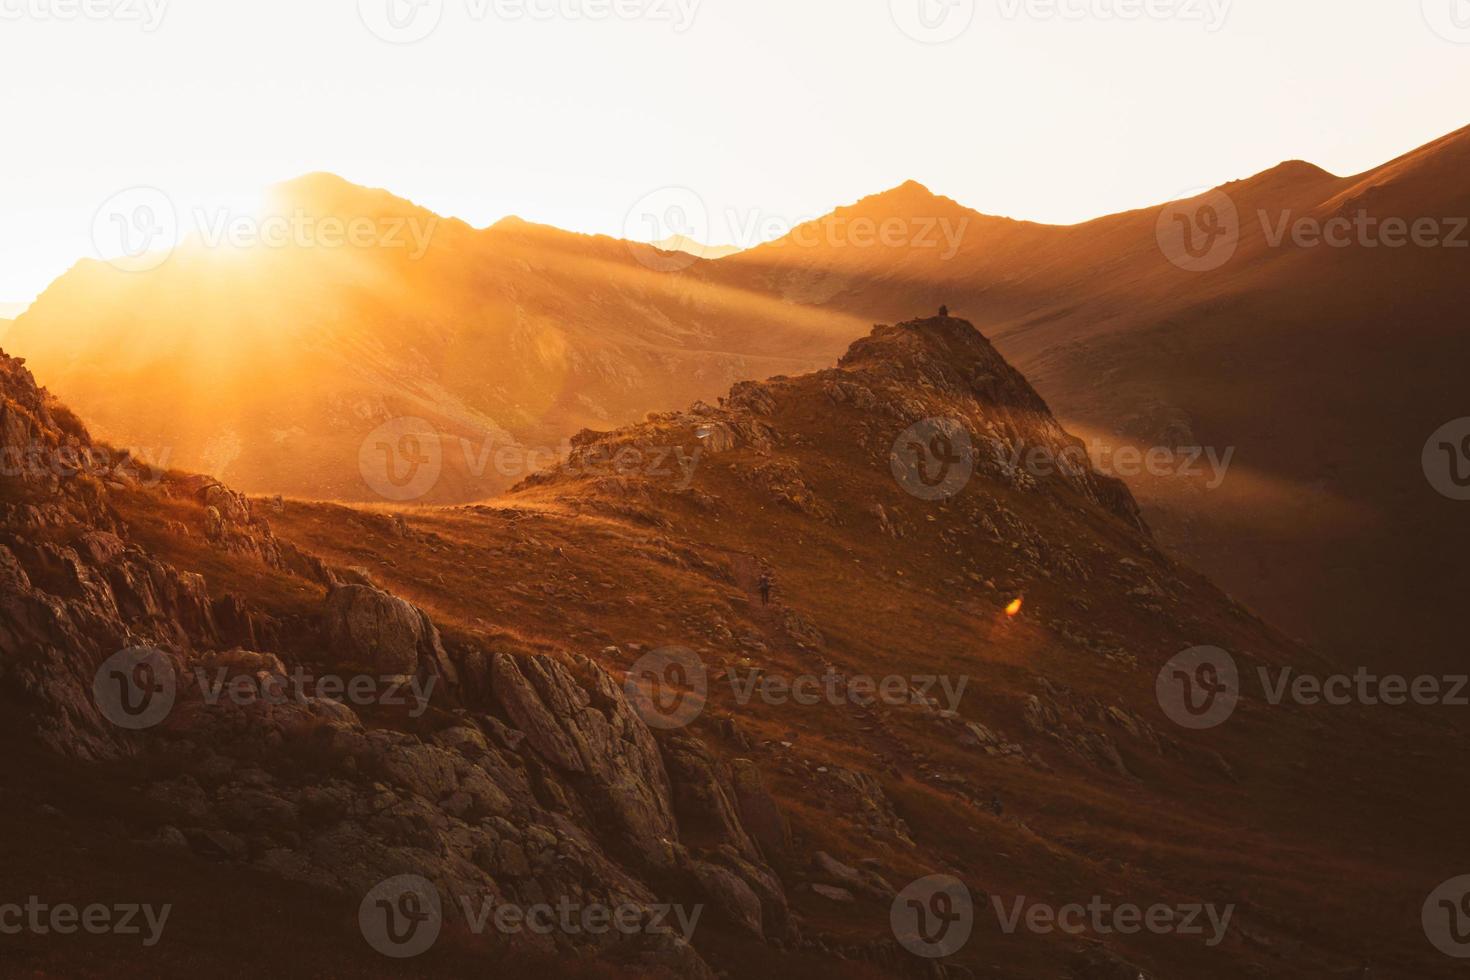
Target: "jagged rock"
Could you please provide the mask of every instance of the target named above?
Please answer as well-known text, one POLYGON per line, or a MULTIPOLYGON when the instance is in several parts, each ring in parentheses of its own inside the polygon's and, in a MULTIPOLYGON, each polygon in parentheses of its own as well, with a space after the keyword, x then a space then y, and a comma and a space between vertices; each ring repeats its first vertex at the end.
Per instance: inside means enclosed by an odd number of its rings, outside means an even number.
POLYGON ((760 939, 764 939, 761 902, 749 885, 733 872, 721 867, 703 862, 693 862, 691 871, 705 895, 722 917, 760 939))
POLYGON ((444 648, 438 630, 421 610, 401 598, 367 585, 343 585, 330 590, 324 608, 324 627, 331 650, 341 664, 366 668, 391 677, 416 674, 421 664, 457 684, 457 673, 444 648))
POLYGON ((599 666, 583 658, 577 665, 589 687, 581 687, 564 665, 544 655, 518 660, 498 651, 491 656, 493 695, 514 725, 526 735, 527 742, 545 759, 563 771, 588 777, 583 791, 593 796, 593 805, 607 814, 620 836, 643 860, 656 867, 671 867, 679 836, 668 775, 651 732, 628 703, 622 689, 599 666))
POLYGON ((666 970, 673 976, 693 980, 715 980, 716 975, 688 942, 677 936, 658 937, 654 949, 641 952, 639 962, 651 971, 666 970))
POLYGON ((790 828, 774 799, 766 789, 760 769, 749 759, 736 759, 731 762, 732 783, 743 826, 759 845, 766 858, 772 862, 784 862, 790 859, 791 843, 790 828))
POLYGON ((829 882, 853 892, 879 899, 889 899, 895 894, 895 890, 879 876, 869 871, 861 871, 837 860, 825 852, 819 851, 814 854, 812 863, 817 872, 829 882))
POLYGON ((716 454, 728 452, 736 448, 738 444, 738 439, 734 429, 729 424, 722 422, 717 422, 699 425, 696 430, 696 436, 700 441, 701 446, 709 453, 716 454))
POLYGON ((855 898, 852 892, 844 888, 822 884, 814 884, 810 886, 812 891, 821 897, 833 902, 848 904, 855 902, 855 898))
POLYGON ((199 493, 207 509, 215 512, 222 521, 232 524, 247 525, 251 520, 251 508, 248 499, 242 494, 216 483, 206 487, 199 493))
POLYGON ((761 861, 759 849, 742 824, 739 813, 713 756, 703 742, 685 732, 673 732, 660 739, 660 745, 673 787, 675 807, 683 840, 686 844, 710 847, 729 844, 748 860, 761 861))

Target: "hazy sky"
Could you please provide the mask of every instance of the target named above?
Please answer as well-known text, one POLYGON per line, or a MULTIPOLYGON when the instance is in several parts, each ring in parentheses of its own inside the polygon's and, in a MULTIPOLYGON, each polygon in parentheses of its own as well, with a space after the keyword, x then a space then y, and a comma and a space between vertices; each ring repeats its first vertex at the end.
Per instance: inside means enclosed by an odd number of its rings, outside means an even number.
POLYGON ((713 240, 746 244, 747 227, 795 222, 912 178, 982 211, 1066 223, 1169 199, 1301 156, 1339 173, 1358 172, 1470 122, 1470 0, 546 0, 0 0, 0 300, 28 300, 79 257, 93 253, 93 220, 108 198, 138 184, 164 189, 184 215, 199 204, 245 202, 268 183, 324 169, 482 225, 511 213, 577 230, 622 234, 629 211, 649 193, 672 184, 693 189, 709 210, 713 240))

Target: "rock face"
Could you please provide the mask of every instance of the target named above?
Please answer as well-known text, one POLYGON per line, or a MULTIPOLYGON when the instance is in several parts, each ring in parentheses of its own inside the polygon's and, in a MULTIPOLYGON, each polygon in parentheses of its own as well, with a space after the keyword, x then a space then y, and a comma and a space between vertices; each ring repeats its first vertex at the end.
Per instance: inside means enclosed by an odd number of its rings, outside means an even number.
MULTIPOLYGON (((751 451, 738 476, 772 503, 828 523, 838 522, 836 502, 824 499, 791 450, 815 440, 831 440, 841 418, 841 442, 860 445, 872 465, 887 471, 896 434, 913 425, 942 422, 968 437, 974 473, 1025 493, 1074 495, 1104 510, 1135 532, 1148 533, 1135 500, 1123 482, 1095 471, 1083 442, 1066 432, 1038 393, 969 322, 948 316, 875 327, 871 334, 855 342, 835 368, 800 377, 737 383, 716 408, 701 403, 689 411, 652 415, 645 424, 608 433, 584 432, 574 441, 568 467, 531 476, 516 489, 522 491, 569 481, 591 483, 594 493, 618 501, 601 509, 657 521, 644 503, 659 492, 684 494, 689 489, 676 481, 609 479, 597 462, 627 453, 646 453, 653 447, 688 444, 685 452, 720 459, 739 449, 751 451), (790 421, 823 419, 809 431, 790 431, 790 421)), ((1076 564, 1073 555, 1040 553, 1043 536, 998 503, 986 519, 996 538, 1022 542, 1037 565, 1076 564)), ((901 539, 909 529, 879 502, 862 508, 881 534, 901 539)))
MULTIPOLYGON (((922 871, 970 868, 1048 839, 1050 816, 1025 798, 1031 766, 1099 793, 1127 792, 1139 779, 1165 799, 1185 757, 1191 786, 1205 769, 1146 720, 1155 678, 1127 645, 1134 636, 1183 633, 1170 611, 1188 597, 1225 615, 1148 547, 1126 492, 1081 465, 1038 477, 1007 462, 1019 447, 1040 445, 1059 456, 1073 445, 1036 396, 968 324, 943 319, 879 328, 832 371, 735 386, 722 404, 655 416, 641 427, 577 439, 571 465, 524 488, 552 499, 396 517, 322 504, 291 504, 279 539, 254 502, 209 479, 171 476, 144 487, 13 362, 0 356, 0 449, 46 459, 87 456, 109 461, 89 471, 37 465, 0 473, 0 703, 53 752, 126 774, 168 820, 139 839, 329 891, 351 908, 378 882, 409 873, 430 879, 453 917, 469 902, 698 906, 716 936, 708 942, 647 933, 630 942, 588 932, 522 937, 534 949, 694 977, 713 976, 702 957, 744 956, 775 971, 807 957, 865 962, 881 975, 970 976, 968 965, 919 963, 889 935, 895 888, 922 871), (718 660, 768 676, 790 665, 822 674, 823 701, 797 717, 741 702, 717 683, 699 720, 677 731, 650 728, 612 670, 666 632, 718 660), (893 703, 859 702, 854 649, 892 638, 891 663, 925 664, 941 645, 864 621, 910 601, 931 604, 947 656, 995 679, 975 705, 906 679, 893 703), (895 434, 932 417, 959 419, 980 448, 970 493, 920 509, 889 468, 895 434), (99 664, 134 647, 153 651, 144 685, 168 675, 177 681, 164 717, 134 730, 102 710, 95 687, 99 664), (695 480, 593 465, 639 445, 679 447, 685 463, 708 456, 695 480), (851 551, 853 593, 829 607, 796 559, 851 551), (363 538, 330 545, 347 571, 295 547, 329 515, 363 538), (506 578, 503 597, 455 586, 442 571, 460 558, 506 578), (300 668, 367 681, 365 695, 348 697, 300 668), (976 622, 1016 649, 997 672, 976 622), (566 614, 556 629, 529 628, 525 608, 566 614), (765 568, 778 583, 769 606, 751 597, 765 568), (1087 674, 1032 672, 1030 650, 1051 670, 1085 660, 1087 674), (649 631, 625 638, 611 632, 646 614, 649 631), (760 547, 726 557, 735 529, 760 547), (1025 617, 1009 621, 1006 604, 1025 594, 1025 617), (395 705, 388 696, 408 685, 420 694, 395 705), (474 548, 454 540, 466 526, 476 532, 474 548), (642 595, 620 594, 624 570, 642 595), (601 650, 601 663, 570 651, 601 650)), ((1050 852, 1077 871, 1103 864, 1068 840, 1050 852)), ((1230 774, 1218 753, 1208 768, 1230 774)))
POLYGON ((405 601, 380 590, 365 585, 343 585, 329 592, 324 611, 326 631, 331 651, 339 663, 367 668, 394 675, 413 675, 419 666, 420 648, 424 645, 426 620, 421 612, 405 601))
MULTIPOLYGON (((161 488, 196 507, 204 540, 225 562, 256 563, 327 589, 314 623, 336 669, 380 682, 432 678, 433 730, 364 726, 358 708, 298 683, 289 654, 257 647, 282 632, 239 596, 212 597, 203 576, 177 570, 132 541, 109 500, 111 476, 56 466, 61 457, 103 451, 74 419, 39 389, 20 363, 0 355, 0 451, 31 464, 6 468, 0 484, 0 697, 21 707, 38 739, 58 754, 100 764, 129 755, 151 759, 145 795, 164 804, 180 826, 160 827, 155 836, 204 855, 358 897, 386 877, 411 872, 431 879, 445 896, 473 896, 528 905, 557 900, 648 906, 671 894, 695 896, 714 907, 727 926, 757 937, 787 929, 784 889, 744 827, 729 780, 692 739, 663 748, 607 671, 586 658, 460 647, 452 658, 436 625, 421 608, 369 584, 341 584, 322 562, 281 544, 243 496, 209 480, 161 488), (141 731, 121 728, 99 708, 92 682, 101 662, 130 646, 153 649, 174 680, 167 714, 141 731), (688 819, 702 824, 714 814, 722 832, 698 848, 687 845, 676 800, 704 800, 688 819)), ((678 937, 650 934, 609 954, 696 977, 711 975, 697 953, 678 937)), ((558 935, 557 944, 611 944, 605 935, 558 935)))

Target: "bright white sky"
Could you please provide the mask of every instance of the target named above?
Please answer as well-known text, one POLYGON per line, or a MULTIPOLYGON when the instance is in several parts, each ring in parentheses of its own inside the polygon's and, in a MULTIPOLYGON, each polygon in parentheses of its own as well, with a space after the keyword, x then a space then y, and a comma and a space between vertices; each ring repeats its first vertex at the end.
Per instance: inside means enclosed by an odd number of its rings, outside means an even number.
POLYGON ((671 184, 695 189, 708 207, 715 242, 740 241, 751 216, 788 224, 913 178, 982 211, 1066 223, 1161 201, 1300 156, 1340 173, 1356 173, 1468 123, 1470 0, 779 0, 0 0, 0 301, 28 301, 78 258, 93 253, 92 224, 100 204, 134 184, 162 187, 180 207, 249 200, 269 183, 324 169, 484 226, 510 213, 572 229, 622 235, 629 209, 651 192, 671 184), (385 44, 363 21, 384 24, 390 2, 403 14, 443 15, 437 30, 415 44, 385 44), (1116 4, 1146 4, 1166 17, 1121 20, 1116 4), (945 44, 921 43, 901 29, 932 39, 960 30, 973 12, 971 26, 945 44), (649 15, 630 21, 591 13, 637 8, 649 15))

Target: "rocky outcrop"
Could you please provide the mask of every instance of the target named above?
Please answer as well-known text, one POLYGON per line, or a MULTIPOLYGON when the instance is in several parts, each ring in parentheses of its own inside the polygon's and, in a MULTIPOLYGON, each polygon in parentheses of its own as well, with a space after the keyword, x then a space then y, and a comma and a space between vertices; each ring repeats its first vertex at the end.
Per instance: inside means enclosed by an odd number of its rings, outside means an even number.
POLYGON ((741 818, 741 823, 757 843, 768 860, 777 864, 790 860, 792 843, 789 825, 774 799, 766 789, 761 770, 749 759, 736 759, 731 762, 731 774, 733 793, 741 818))
POLYGON ((543 655, 519 661, 500 651, 491 657, 493 697, 511 724, 523 732, 530 746, 581 790, 593 812, 606 822, 613 837, 650 866, 667 869, 674 865, 674 848, 679 836, 668 775, 652 734, 627 701, 622 689, 597 665, 583 657, 574 663, 588 685, 579 685, 565 665, 543 655))
POLYGON ((673 781, 676 810, 687 842, 712 849, 726 844, 749 861, 764 861, 761 850, 744 825, 730 785, 731 781, 703 742, 687 733, 668 733, 660 742, 673 781))
MULTIPOLYGON (((173 822, 153 834, 160 843, 358 897, 384 878, 410 872, 431 879, 444 894, 532 904, 559 900, 647 906, 675 894, 709 903, 724 926, 757 938, 788 931, 784 891, 743 824, 727 775, 692 737, 662 748, 610 674, 588 659, 485 650, 460 642, 450 651, 430 615, 412 603, 365 582, 345 584, 318 559, 278 540, 247 498, 212 480, 172 477, 152 491, 197 513, 198 532, 175 520, 177 536, 201 539, 232 562, 256 563, 328 588, 315 621, 303 627, 324 639, 327 662, 305 672, 280 645, 284 626, 237 594, 213 596, 204 577, 172 567, 133 541, 108 498, 132 486, 106 475, 19 464, 0 472, 0 696, 23 713, 40 742, 59 754, 100 764, 128 755, 148 758, 143 795, 162 804, 173 822), (149 652, 149 678, 168 677, 163 714, 135 730, 119 727, 98 702, 92 683, 101 662, 130 647, 149 652), (433 678, 427 705, 411 700, 393 715, 385 687, 368 690, 375 715, 369 727, 340 686, 325 695, 316 674, 324 668, 393 689, 433 678), (681 808, 699 845, 697 854, 684 843, 681 808), (720 831, 703 840, 711 819, 720 831)), ((85 430, 38 388, 18 362, 0 356, 0 435, 7 458, 39 460, 93 449, 85 430)), ((712 975, 694 948, 675 936, 641 935, 632 942, 586 934, 528 939, 543 946, 606 946, 614 958, 698 978, 712 975)))
POLYGON ((401 598, 368 585, 343 585, 332 588, 327 597, 323 612, 325 631, 332 655, 339 664, 389 675, 412 675, 424 670, 443 677, 451 683, 458 683, 457 672, 444 648, 440 632, 424 612, 401 598))

